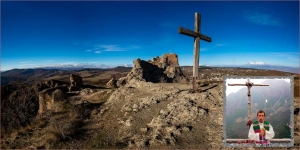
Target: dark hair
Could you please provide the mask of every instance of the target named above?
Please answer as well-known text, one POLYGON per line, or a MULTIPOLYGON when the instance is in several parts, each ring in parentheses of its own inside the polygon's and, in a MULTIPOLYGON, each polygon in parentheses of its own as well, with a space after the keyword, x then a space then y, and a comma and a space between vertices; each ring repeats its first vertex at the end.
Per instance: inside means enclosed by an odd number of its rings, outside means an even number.
POLYGON ((264 113, 264 117, 265 116, 265 112, 263 110, 259 110, 257 113, 257 117, 259 113, 264 113))

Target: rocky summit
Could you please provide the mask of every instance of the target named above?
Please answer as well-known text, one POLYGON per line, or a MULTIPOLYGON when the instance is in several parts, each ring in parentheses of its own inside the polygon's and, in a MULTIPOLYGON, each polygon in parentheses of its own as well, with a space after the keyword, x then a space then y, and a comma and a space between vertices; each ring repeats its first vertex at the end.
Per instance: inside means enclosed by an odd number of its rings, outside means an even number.
POLYGON ((185 84, 175 83, 159 83, 155 84, 150 82, 140 81, 133 79, 124 86, 117 89, 108 100, 99 114, 103 120, 110 121, 109 125, 102 124, 103 129, 110 131, 115 138, 115 142, 119 142, 126 147, 131 148, 220 148, 222 141, 222 127, 223 123, 222 118, 223 103, 222 94, 222 86, 218 86, 201 93, 189 93, 190 86, 185 84))

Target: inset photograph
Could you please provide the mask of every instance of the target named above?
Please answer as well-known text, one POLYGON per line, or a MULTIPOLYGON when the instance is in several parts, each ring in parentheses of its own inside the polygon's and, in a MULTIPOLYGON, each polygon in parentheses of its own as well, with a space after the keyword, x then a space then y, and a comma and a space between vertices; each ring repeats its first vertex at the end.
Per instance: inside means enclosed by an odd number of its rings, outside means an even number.
POLYGON ((236 77, 238 76, 230 77, 226 76, 224 79, 224 127, 223 125, 224 133, 224 146, 230 146, 239 147, 243 146, 266 147, 270 147, 293 146, 294 124, 294 97, 293 84, 294 80, 293 76, 267 77, 236 77))

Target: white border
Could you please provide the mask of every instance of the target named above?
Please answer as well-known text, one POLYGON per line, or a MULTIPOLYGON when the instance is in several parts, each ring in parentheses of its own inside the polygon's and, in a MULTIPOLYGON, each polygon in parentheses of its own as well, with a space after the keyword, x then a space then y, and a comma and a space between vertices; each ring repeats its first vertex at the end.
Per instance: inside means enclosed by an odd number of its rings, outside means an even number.
POLYGON ((245 79, 245 82, 247 78, 253 79, 290 79, 290 84, 292 99, 292 104, 290 109, 291 113, 290 117, 291 135, 291 142, 289 143, 276 143, 272 142, 268 147, 294 147, 294 98, 294 76, 224 76, 223 79, 223 146, 226 147, 253 147, 251 146, 247 146, 235 144, 232 144, 226 143, 226 124, 225 120, 226 104, 226 80, 229 79, 245 79))

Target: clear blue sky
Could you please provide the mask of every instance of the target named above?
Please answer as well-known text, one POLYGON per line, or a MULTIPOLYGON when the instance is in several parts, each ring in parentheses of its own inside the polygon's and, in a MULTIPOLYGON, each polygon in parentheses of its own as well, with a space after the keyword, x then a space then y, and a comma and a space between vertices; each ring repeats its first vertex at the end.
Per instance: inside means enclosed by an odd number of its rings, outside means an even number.
POLYGON ((170 52, 178 54, 180 65, 193 65, 193 38, 178 33, 179 26, 194 30, 194 16, 195 12, 201 13, 201 33, 212 38, 212 42, 200 41, 200 65, 226 65, 265 64, 299 67, 299 2, 295 1, 243 2, 238 1, 216 2, 199 1, 195 2, 140 2, 136 1, 126 2, 106 2, 100 1, 82 2, 78 1, 68 2, 38 2, 30 1, 28 2, 1 2, 1 70, 6 70, 14 68, 23 68, 63 64, 105 64, 109 66, 128 64, 132 64, 134 59, 139 58, 146 60, 170 52))

